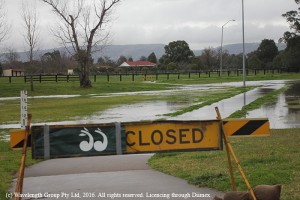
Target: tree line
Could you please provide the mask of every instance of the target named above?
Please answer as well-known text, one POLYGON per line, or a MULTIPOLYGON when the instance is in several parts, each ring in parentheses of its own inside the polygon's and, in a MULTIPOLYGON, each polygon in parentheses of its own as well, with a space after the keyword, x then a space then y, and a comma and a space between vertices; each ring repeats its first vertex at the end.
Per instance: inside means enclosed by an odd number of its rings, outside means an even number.
MULTIPOLYGON (((17 67, 23 65, 28 74, 57 73, 62 73, 72 66, 76 68, 76 70, 80 77, 80 87, 91 87, 91 82, 89 78, 90 73, 97 73, 110 70, 116 71, 125 70, 116 67, 126 61, 134 60, 121 55, 119 59, 115 61, 107 57, 100 57, 96 61, 92 59, 92 54, 100 44, 104 44, 108 39, 107 25, 110 21, 113 8, 122 1, 120 0, 108 0, 94 1, 93 5, 88 4, 83 0, 66 1, 52 0, 39 0, 48 5, 57 16, 59 21, 58 26, 54 34, 70 54, 66 54, 58 51, 48 52, 40 56, 40 59, 33 59, 33 53, 37 50, 38 38, 38 16, 36 10, 33 6, 23 3, 21 16, 26 30, 24 36, 28 49, 28 62, 23 63, 19 62, 17 53, 13 51, 9 51, 5 54, 6 66, 17 67), (97 68, 97 65, 110 66, 113 68, 97 68)), ((203 50, 200 56, 195 56, 188 43, 182 40, 178 40, 171 42, 164 47, 165 53, 161 58, 157 58, 154 52, 148 55, 142 56, 139 60, 147 60, 157 64, 157 68, 153 68, 152 70, 164 70, 168 71, 185 70, 210 70, 219 69, 221 55, 223 59, 223 69, 237 69, 242 67, 243 54, 236 55, 230 54, 226 50, 221 53, 220 49, 215 49, 209 46, 203 50)), ((289 11, 282 15, 286 20, 290 27, 290 31, 285 32, 279 42, 284 42, 287 46, 285 50, 279 52, 274 40, 266 39, 262 40, 257 50, 246 55, 247 60, 246 65, 247 68, 293 68, 298 72, 300 68, 300 7, 299 9, 300 0, 295 0, 298 7, 296 11, 289 11)), ((9 32, 9 27, 6 23, 3 10, 4 1, 0 0, 0 44, 7 36, 9 32)), ((130 70, 151 70, 147 68, 129 69, 130 70)), ((0 66, 0 74, 4 68, 0 66)))

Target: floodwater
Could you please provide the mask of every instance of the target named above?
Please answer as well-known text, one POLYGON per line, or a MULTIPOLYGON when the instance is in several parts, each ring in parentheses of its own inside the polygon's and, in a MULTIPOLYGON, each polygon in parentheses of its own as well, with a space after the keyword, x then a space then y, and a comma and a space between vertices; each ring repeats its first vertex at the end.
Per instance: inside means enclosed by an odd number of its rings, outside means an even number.
MULTIPOLYGON (((242 94, 237 95, 232 97, 215 103, 208 106, 205 106, 201 108, 185 114, 175 117, 169 119, 174 120, 185 120, 183 119, 190 120, 197 119, 201 120, 208 119, 216 119, 217 115, 215 111, 215 107, 219 107, 218 108, 221 114, 222 118, 225 118, 236 111, 241 109, 244 106, 265 95, 275 90, 282 88, 284 85, 284 83, 275 83, 277 84, 272 84, 260 87, 247 92, 242 94)), ((259 114, 255 117, 257 118, 261 117, 259 114)))
POLYGON ((290 88, 283 93, 279 95, 277 101, 274 103, 265 104, 258 109, 249 112, 246 117, 251 118, 249 117, 254 117, 259 115, 263 117, 269 118, 271 128, 300 128, 300 81, 299 81, 292 84, 290 88))
MULTIPOLYGON (((223 118, 227 117, 235 111, 240 109, 245 105, 250 103, 260 97, 282 87, 286 84, 292 84, 293 86, 285 93, 280 95, 276 103, 264 106, 260 109, 249 112, 248 117, 255 118, 268 117, 271 123, 271 128, 287 128, 300 127, 300 108, 287 107, 287 102, 293 102, 299 100, 300 95, 299 93, 300 81, 296 83, 292 83, 288 81, 258 81, 254 82, 247 82, 247 86, 262 86, 242 94, 240 94, 213 104, 176 117, 171 117, 167 120, 192 120, 215 119, 216 117, 215 107, 218 107, 223 118)), ((145 102, 128 105, 123 105, 100 112, 96 113, 91 116, 83 117, 70 121, 54 122, 46 123, 50 125, 69 124, 89 124, 98 123, 121 122, 148 120, 155 120, 165 118, 164 114, 171 113, 191 105, 192 104, 188 101, 177 102, 175 97, 174 100, 145 102)), ((110 96, 138 95, 171 95, 175 96, 179 93, 183 94, 191 98, 199 92, 225 89, 229 86, 242 86, 242 82, 234 83, 208 84, 200 85, 183 85, 174 86, 173 90, 159 91, 151 91, 118 93, 101 95, 91 94, 92 97, 103 98, 110 96)), ((19 128, 20 125, 16 124, 11 124, 7 125, 0 125, 0 128, 19 128)), ((36 123, 33 125, 42 125, 45 123, 36 123)))
MULTIPOLYGON (((81 95, 53 95, 49 96, 28 96, 29 99, 33 99, 48 98, 67 98, 78 97, 81 95)), ((2 97, 1 96, 0 101, 13 100, 18 100, 21 98, 19 97, 2 97)))

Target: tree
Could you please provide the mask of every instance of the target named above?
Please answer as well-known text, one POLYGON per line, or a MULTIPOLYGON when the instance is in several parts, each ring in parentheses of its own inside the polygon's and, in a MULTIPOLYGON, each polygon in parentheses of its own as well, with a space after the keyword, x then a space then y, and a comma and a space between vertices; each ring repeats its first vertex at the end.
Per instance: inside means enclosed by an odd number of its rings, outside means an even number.
POLYGON ((0 64, 0 76, 4 75, 3 74, 3 70, 1 62, 0 64))
POLYGON ((281 51, 273 60, 273 63, 272 63, 275 68, 283 68, 287 66, 286 53, 285 51, 281 51))
POLYGON ((4 4, 5 4, 4 0, 0 0, 0 44, 6 39, 8 35, 10 30, 10 26, 7 23, 6 14, 4 10, 4 4))
POLYGON ((89 1, 79 0, 40 0, 43 2, 51 6, 53 10, 58 16, 61 21, 58 28, 58 32, 54 33, 56 37, 58 37, 64 46, 72 45, 73 49, 75 53, 75 57, 80 67, 80 87, 91 87, 92 85, 89 79, 89 70, 92 65, 92 51, 95 50, 95 46, 105 42, 108 37, 108 33, 105 33, 106 25, 110 22, 110 18, 113 8, 122 0, 94 0, 92 5, 90 5, 89 1))
POLYGON ((130 56, 128 59, 129 62, 133 62, 133 58, 130 56))
MULTIPOLYGON (((283 41, 288 44, 285 50, 285 62, 288 67, 296 68, 299 72, 300 68, 300 7, 298 7, 298 11, 293 10, 285 13, 282 16, 287 19, 285 20, 289 23, 291 31, 289 31, 285 32, 283 37, 278 41, 283 41)), ((300 0, 295 0, 296 4, 298 5, 300 4, 300 0)))
MULTIPOLYGON (((287 43, 290 39, 294 38, 299 37, 300 29, 300 7, 298 7, 298 11, 292 10, 294 11, 289 11, 284 14, 282 14, 282 17, 286 18, 286 20, 289 24, 290 26, 291 32, 289 31, 285 32, 283 38, 280 39, 280 41, 285 41, 287 43)), ((300 5, 300 0, 295 0, 296 4, 300 5)))
POLYGON ((147 61, 154 63, 157 63, 157 58, 154 52, 153 52, 148 56, 147 61))
POLYGON ((123 63, 127 61, 127 58, 125 56, 121 55, 117 61, 117 65, 119 66, 123 63))
POLYGON ((33 53, 37 46, 38 39, 38 35, 37 30, 38 32, 38 26, 37 22, 38 16, 36 10, 36 8, 32 5, 28 4, 28 2, 26 2, 22 1, 22 7, 21 14, 24 24, 26 31, 23 35, 25 39, 25 42, 28 46, 28 52, 29 66, 31 73, 30 83, 31 85, 31 91, 33 91, 34 90, 32 73, 33 73, 32 69, 34 69, 33 62, 33 53))
POLYGON ((28 2, 24 3, 26 2, 22 1, 22 5, 21 16, 23 20, 24 26, 26 30, 26 31, 23 35, 25 39, 25 42, 28 46, 28 58, 30 63, 32 63, 33 59, 33 54, 34 50, 36 50, 38 42, 38 15, 36 9, 37 8, 32 5, 28 4, 28 2))
POLYGON ((218 56, 219 54, 211 47, 207 48, 206 48, 202 51, 201 58, 203 65, 208 69, 212 69, 216 66, 218 65, 218 56))
POLYGON ((45 68, 43 71, 49 73, 57 73, 55 74, 61 73, 65 73, 67 72, 66 65, 67 65, 64 56, 61 55, 60 51, 56 50, 52 51, 54 52, 48 52, 44 54, 41 58, 41 61, 43 65, 45 68))
POLYGON ((141 56, 139 60, 142 61, 147 61, 147 58, 145 56, 141 56))
POLYGON ((272 62, 274 58, 278 55, 278 49, 274 41, 275 40, 264 39, 260 44, 257 50, 256 49, 256 54, 259 59, 265 65, 263 66, 267 66, 267 64, 272 62))
POLYGON ((106 57, 102 57, 98 58, 97 64, 99 64, 105 66, 116 66, 117 65, 114 61, 109 58, 110 57, 104 56, 106 57))
POLYGON ((248 67, 253 69, 257 68, 261 68, 263 65, 262 61, 260 60, 255 52, 251 52, 253 53, 249 53, 247 57, 248 57, 247 60, 248 67))
POLYGON ((300 69, 300 37, 294 37, 296 38, 292 38, 287 42, 287 46, 285 50, 285 58, 287 66, 293 68, 298 69, 295 71, 299 71, 300 69))
POLYGON ((6 62, 9 66, 9 67, 13 69, 13 67, 14 69, 17 62, 18 62, 20 57, 18 53, 14 50, 16 49, 10 48, 8 48, 7 51, 8 52, 4 54, 4 57, 6 62))
POLYGON ((171 61, 169 62, 182 63, 187 63, 191 60, 190 59, 194 57, 194 54, 192 50, 190 50, 189 46, 185 41, 177 40, 179 41, 174 41, 169 43, 169 44, 164 47, 166 57, 171 61))

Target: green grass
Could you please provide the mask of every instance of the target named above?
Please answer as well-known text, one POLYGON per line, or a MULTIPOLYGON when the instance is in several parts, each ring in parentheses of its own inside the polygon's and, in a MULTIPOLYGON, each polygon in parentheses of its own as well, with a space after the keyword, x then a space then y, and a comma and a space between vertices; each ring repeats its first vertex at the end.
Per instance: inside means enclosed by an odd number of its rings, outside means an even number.
MULTIPOLYGON (((241 92, 241 88, 228 88, 228 90, 204 91, 200 94, 190 94, 182 93, 175 96, 144 96, 138 95, 101 98, 95 98, 88 95, 95 94, 172 89, 177 84, 198 84, 241 81, 241 76, 219 77, 214 73, 211 78, 201 73, 200 79, 197 74, 192 74, 191 78, 183 74, 178 81, 177 75, 171 75, 168 81, 166 76, 160 75, 156 83, 144 83, 140 75, 133 83, 130 76, 124 77, 121 83, 117 76, 112 77, 108 83, 105 76, 97 78, 97 82, 93 82, 93 88, 84 89, 79 87, 79 82, 41 83, 34 83, 35 90, 31 93, 29 83, 24 84, 22 78, 13 78, 13 82, 9 84, 7 78, 0 78, 0 97, 14 97, 20 96, 20 90, 27 89, 29 96, 47 95, 78 94, 83 96, 64 99, 28 99, 30 113, 33 115, 33 122, 39 122, 71 120, 75 117, 89 116, 103 110, 120 105, 146 101, 163 100, 185 101, 194 105, 179 112, 187 112, 200 107, 220 100, 227 97, 225 93, 232 95, 241 92)), ((249 179, 251 185, 266 184, 275 184, 279 183, 284 185, 282 200, 299 199, 300 178, 299 143, 300 129, 290 129, 288 130, 272 130, 271 137, 257 138, 233 138, 232 143, 249 179)), ((224 191, 230 191, 230 183, 228 174, 225 151, 216 151, 212 152, 177 153, 163 154, 156 154, 150 161, 150 165, 154 168, 169 174, 183 178, 196 185, 215 188, 224 191)), ((10 186, 13 176, 19 168, 21 157, 21 151, 13 151, 9 149, 9 143, 3 140, 3 136, 8 134, 8 130, 0 130, 0 199, 4 199, 5 193, 10 186)), ((0 123, 17 123, 20 113, 19 100, 0 101, 1 110, 0 123)), ((256 76, 250 75, 246 80, 267 80, 300 79, 300 74, 260 74, 256 76)), ((246 190, 245 185, 235 169, 236 182, 239 190, 246 190)), ((27 165, 33 164, 38 161, 31 160, 29 151, 27 155, 27 165)), ((176 116, 181 113, 172 113, 176 116)))
MULTIPOLYGON (((0 140, 0 181, 0 199, 5 199, 5 195, 11 186, 11 184, 13 177, 17 172, 19 169, 21 161, 22 151, 20 150, 11 150, 8 142, 0 140)), ((36 160, 32 160, 31 157, 31 150, 27 150, 26 162, 26 166, 29 166, 38 162, 40 161, 36 160)), ((9 130, 5 129, 0 129, 0 136, 7 135, 9 134, 9 130)))
POLYGON ((79 82, 46 82, 42 83, 34 82, 34 91, 30 91, 30 84, 28 83, 24 84, 19 82, 10 84, 1 82, 2 77, 0 79, 0 97, 11 97, 20 96, 20 90, 26 89, 28 92, 28 96, 33 96, 54 95, 72 95, 76 94, 80 95, 99 94, 123 92, 144 91, 161 90, 169 89, 172 86, 164 84, 157 84, 138 82, 127 81, 117 82, 97 82, 93 84, 93 87, 89 88, 82 88, 79 86, 79 82))
MULTIPOLYGON (((300 199, 300 151, 299 147, 300 141, 300 129, 288 129, 284 130, 278 129, 276 130, 271 130, 271 137, 246 137, 230 138, 234 150, 242 166, 250 184, 253 186, 264 184, 272 185, 275 184, 283 184, 281 200, 291 200, 300 199)), ((226 150, 221 151, 200 152, 184 153, 162 153, 156 154, 150 159, 149 163, 151 167, 161 172, 185 179, 191 184, 201 187, 205 187, 214 188, 221 191, 231 191, 231 186, 226 155, 226 150)), ((247 191, 247 188, 233 161, 235 181, 237 186, 237 191, 247 191)))
MULTIPOLYGON (((32 122, 47 122, 52 121, 73 120, 85 116, 90 116, 97 113, 116 106, 123 104, 129 104, 146 101, 153 98, 150 96, 146 96, 134 95, 132 96, 128 96, 110 97, 100 98, 89 96, 85 96, 70 98, 50 98, 28 99, 28 109, 32 116, 32 122)), ((19 100, 9 100, 7 101, 2 101, 1 112, 7 114, 3 115, 0 115, 0 123, 17 123, 20 119, 20 104, 19 100)))
MULTIPOLYGON (((111 76, 110 81, 108 83, 105 75, 97 76, 96 82, 92 82, 93 86, 92 88, 81 88, 78 81, 72 82, 41 82, 43 83, 34 82, 34 92, 30 91, 30 83, 24 83, 24 78, 20 77, 12 77, 12 83, 9 82, 7 77, 0 77, 0 97, 9 97, 20 96, 20 90, 26 89, 29 96, 50 95, 56 94, 57 95, 78 94, 82 95, 93 94, 99 94, 121 92, 143 91, 156 90, 163 90, 172 88, 176 84, 205 84, 209 83, 232 82, 238 82, 242 81, 242 76, 230 75, 228 78, 225 73, 221 78, 217 74, 213 74, 209 78, 207 74, 201 74, 200 79, 197 73, 192 73, 190 79, 187 74, 181 75, 179 81, 177 75, 173 74, 169 76, 169 80, 167 80, 167 75, 159 75, 157 80, 155 78, 151 79, 155 82, 144 82, 144 76, 142 75, 137 76, 133 82, 130 75, 123 75, 122 82, 119 80, 119 76, 111 76)), ((290 73, 276 74, 269 73, 265 75, 261 73, 255 76, 251 73, 247 78, 248 81, 273 80, 300 79, 300 73, 290 73)), ((93 81, 92 76, 91 79, 93 81)))

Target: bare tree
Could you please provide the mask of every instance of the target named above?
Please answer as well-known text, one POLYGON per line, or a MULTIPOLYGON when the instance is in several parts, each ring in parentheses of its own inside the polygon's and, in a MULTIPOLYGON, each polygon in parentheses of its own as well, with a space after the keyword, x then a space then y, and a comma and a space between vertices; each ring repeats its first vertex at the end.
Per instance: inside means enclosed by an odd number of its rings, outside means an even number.
POLYGON ((61 22, 59 25, 58 30, 55 34, 60 40, 65 47, 72 46, 75 53, 75 57, 80 67, 80 87, 91 87, 92 85, 89 79, 89 70, 92 63, 92 52, 95 46, 104 42, 109 37, 106 31, 106 26, 111 19, 110 17, 113 9, 121 0, 94 0, 92 4, 90 0, 40 0, 51 6, 53 10, 58 16, 61 22))
POLYGON ((20 58, 19 54, 17 53, 15 49, 11 48, 7 48, 6 51, 5 55, 4 53, 4 58, 6 62, 9 66, 9 67, 13 69, 17 66, 16 65, 20 58))
MULTIPOLYGON (((22 10, 21 14, 24 24, 26 32, 23 35, 25 39, 25 41, 28 46, 28 50, 29 66, 30 69, 34 69, 33 62, 33 54, 35 49, 36 49, 38 41, 38 15, 35 7, 27 2, 22 1, 22 10)), ((33 84, 32 70, 31 72, 31 76, 30 80, 31 86, 31 91, 35 90, 34 89, 33 84)))
POLYGON ((25 29, 26 30, 23 34, 25 41, 25 42, 28 46, 28 58, 30 63, 32 63, 33 59, 33 54, 37 47, 38 41, 38 15, 36 9, 37 8, 32 5, 29 5, 28 2, 26 2, 22 1, 22 9, 21 16, 23 20, 25 29))
POLYGON ((10 27, 7 23, 6 14, 4 8, 5 2, 4 0, 0 0, 0 44, 5 40, 8 35, 9 31, 10 31, 10 27))

